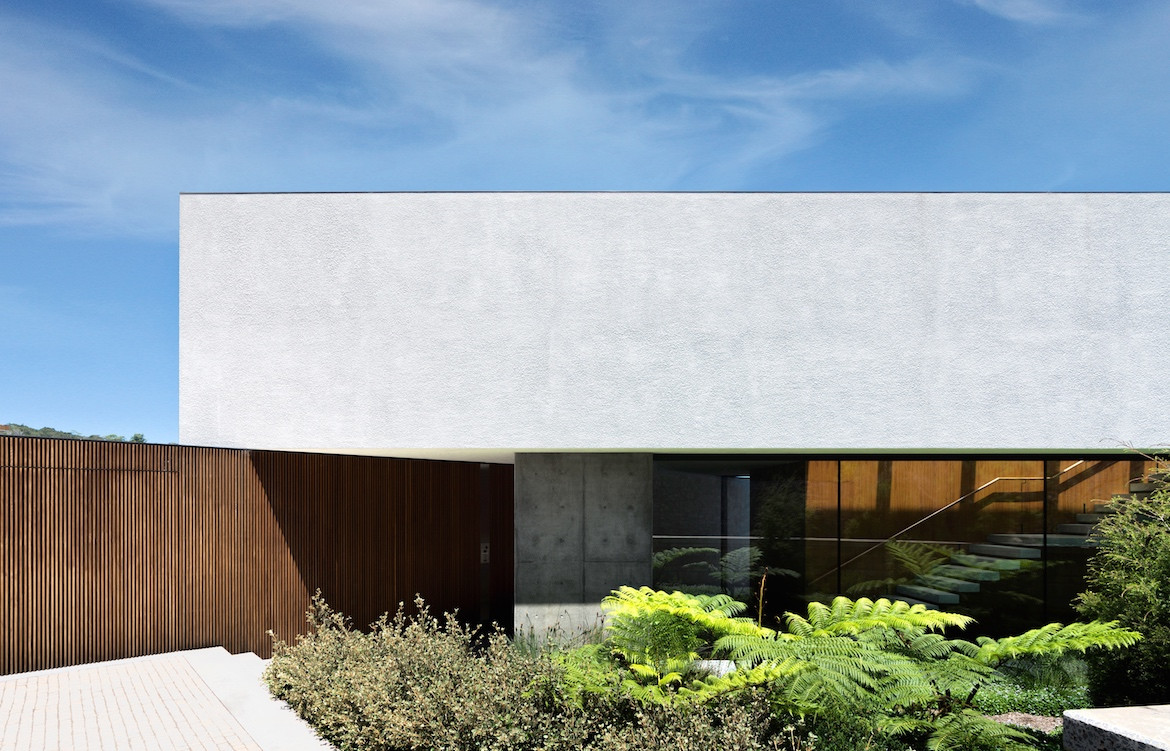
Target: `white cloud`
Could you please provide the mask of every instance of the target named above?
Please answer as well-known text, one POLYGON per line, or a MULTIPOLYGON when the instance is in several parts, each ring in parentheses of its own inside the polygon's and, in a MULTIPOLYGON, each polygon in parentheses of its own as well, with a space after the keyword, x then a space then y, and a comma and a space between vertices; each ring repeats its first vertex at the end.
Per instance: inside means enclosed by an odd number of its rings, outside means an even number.
POLYGON ((963 59, 921 57, 895 63, 881 60, 784 76, 718 76, 685 59, 682 50, 709 27, 707 18, 675 9, 652 28, 653 42, 633 44, 649 33, 645 6, 627 12, 615 4, 599 22, 603 39, 591 46, 564 36, 561 21, 539 6, 499 7, 469 0, 363 1, 325 5, 313 0, 141 0, 184 19, 197 34, 204 27, 274 31, 315 45, 327 59, 346 70, 359 94, 345 98, 309 85, 292 94, 231 81, 220 90, 192 85, 173 72, 110 48, 105 42, 29 23, 0 23, 0 87, 7 99, 0 113, 0 224, 45 223, 173 237, 178 191, 259 190, 486 189, 738 189, 759 165, 806 147, 858 102, 953 95, 968 86, 970 64, 963 59), (620 45, 627 56, 617 74, 607 53, 620 45))
POLYGON ((1079 18, 1079 14, 1068 9, 1066 5, 1058 0, 961 0, 966 3, 974 5, 988 13, 1013 21, 1038 25, 1059 23, 1079 18))

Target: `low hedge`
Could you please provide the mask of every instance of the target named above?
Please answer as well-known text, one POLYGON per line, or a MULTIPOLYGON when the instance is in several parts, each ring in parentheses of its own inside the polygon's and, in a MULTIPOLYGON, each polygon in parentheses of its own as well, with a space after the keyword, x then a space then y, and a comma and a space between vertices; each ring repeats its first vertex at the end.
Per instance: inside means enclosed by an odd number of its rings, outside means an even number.
POLYGON ((568 695, 563 679, 567 666, 555 653, 513 649, 501 632, 481 634, 465 627, 452 617, 433 618, 420 600, 419 615, 407 618, 402 607, 393 618, 384 616, 366 633, 351 628, 344 617, 332 610, 317 596, 308 615, 312 632, 291 644, 275 641, 273 660, 264 675, 271 692, 288 703, 326 739, 341 749, 388 750, 440 749, 477 751, 585 749, 589 751, 631 751, 635 749, 707 750, 716 747, 755 750, 811 751, 818 748, 815 738, 796 722, 782 723, 773 718, 766 698, 760 691, 745 692, 726 701, 699 705, 643 705, 616 691, 568 695))

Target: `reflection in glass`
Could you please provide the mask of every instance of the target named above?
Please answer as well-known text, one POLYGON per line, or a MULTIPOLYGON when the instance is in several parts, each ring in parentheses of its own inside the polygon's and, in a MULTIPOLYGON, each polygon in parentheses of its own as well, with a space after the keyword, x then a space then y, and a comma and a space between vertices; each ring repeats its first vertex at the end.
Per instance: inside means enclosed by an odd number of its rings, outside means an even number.
POLYGON ((1128 490, 1129 481, 1146 471, 1145 462, 1128 455, 1093 459, 994 457, 801 458, 765 457, 659 457, 655 462, 654 586, 700 593, 726 592, 772 619, 789 610, 803 611, 810 600, 828 601, 836 595, 896 598, 972 615, 978 620, 977 632, 993 635, 1024 630, 1054 620, 1072 620, 1071 601, 1081 589, 1097 505, 1128 490))

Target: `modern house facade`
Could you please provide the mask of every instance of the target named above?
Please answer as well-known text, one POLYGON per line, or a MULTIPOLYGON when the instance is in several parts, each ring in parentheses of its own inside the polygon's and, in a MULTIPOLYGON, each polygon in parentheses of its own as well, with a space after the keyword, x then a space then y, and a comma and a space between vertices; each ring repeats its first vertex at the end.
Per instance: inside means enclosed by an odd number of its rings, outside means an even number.
POLYGON ((590 619, 599 598, 618 585, 660 584, 758 593, 762 573, 778 605, 829 593, 894 594, 998 618, 1014 612, 1034 621, 1065 609, 1087 551, 1095 502, 1126 490, 1148 464, 1123 446, 1155 447, 1170 438, 1161 386, 1170 358, 1163 312, 1170 309, 1170 196, 1163 194, 725 193, 365 193, 357 194, 188 194, 181 197, 180 440, 188 444, 515 463, 516 625, 590 619))

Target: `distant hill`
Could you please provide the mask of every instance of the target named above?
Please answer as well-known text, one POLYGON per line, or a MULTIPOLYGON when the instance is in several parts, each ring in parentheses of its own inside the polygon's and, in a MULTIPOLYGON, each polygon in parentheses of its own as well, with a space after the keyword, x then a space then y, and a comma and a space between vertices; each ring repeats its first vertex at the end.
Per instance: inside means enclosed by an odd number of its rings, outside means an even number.
POLYGON ((0 435, 7 435, 52 438, 71 439, 97 440, 119 442, 146 443, 143 433, 136 433, 129 439, 119 435, 91 435, 87 436, 74 432, 67 432, 48 427, 36 429, 29 426, 15 423, 0 424, 0 435))

